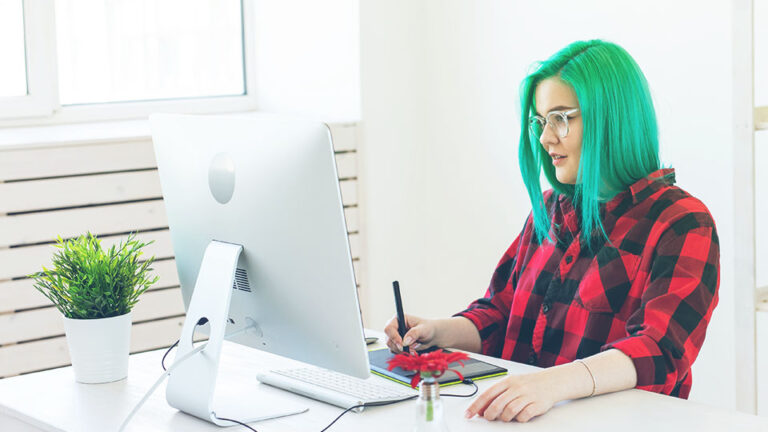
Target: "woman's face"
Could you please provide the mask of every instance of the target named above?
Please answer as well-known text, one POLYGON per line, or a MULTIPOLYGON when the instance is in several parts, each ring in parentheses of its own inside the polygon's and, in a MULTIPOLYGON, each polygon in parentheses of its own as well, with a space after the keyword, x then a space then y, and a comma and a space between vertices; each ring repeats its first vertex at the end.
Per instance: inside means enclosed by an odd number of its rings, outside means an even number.
MULTIPOLYGON (((552 125, 548 124, 544 127, 540 137, 540 142, 546 152, 550 155, 551 161, 555 168, 556 177, 559 182, 565 184, 576 184, 582 145, 582 121, 581 112, 578 111, 568 116, 568 132, 565 137, 561 137, 552 125)), ((572 87, 556 77, 551 77, 540 82, 535 91, 535 104, 537 108, 537 115, 546 118, 548 113, 555 111, 566 111, 579 107, 578 99, 572 87)))

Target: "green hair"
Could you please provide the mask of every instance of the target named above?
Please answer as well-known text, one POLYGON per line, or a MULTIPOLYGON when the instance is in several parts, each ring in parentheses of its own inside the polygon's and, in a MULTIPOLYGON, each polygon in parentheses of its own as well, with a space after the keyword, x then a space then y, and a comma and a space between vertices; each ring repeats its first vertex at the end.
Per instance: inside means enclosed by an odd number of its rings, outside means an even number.
POLYGON ((563 194, 571 198, 581 217, 582 235, 589 239, 596 235, 607 236, 600 217, 600 205, 638 180, 659 169, 658 138, 656 116, 647 81, 634 59, 621 46, 600 40, 573 42, 545 61, 537 63, 534 70, 521 83, 521 129, 519 155, 521 173, 531 201, 535 232, 539 241, 552 240, 549 234, 550 218, 546 210, 540 183, 541 169, 555 191, 554 195, 563 194), (550 77, 556 77, 572 87, 578 99, 583 123, 581 157, 575 185, 559 183, 550 157, 538 140, 529 131, 529 121, 536 111, 534 95, 539 82, 550 77))

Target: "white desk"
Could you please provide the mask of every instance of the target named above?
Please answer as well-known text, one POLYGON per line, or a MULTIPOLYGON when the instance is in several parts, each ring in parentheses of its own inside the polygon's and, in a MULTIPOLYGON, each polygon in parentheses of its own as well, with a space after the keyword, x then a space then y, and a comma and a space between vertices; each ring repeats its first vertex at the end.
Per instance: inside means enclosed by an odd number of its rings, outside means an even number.
MULTIPOLYGON (((0 431, 116 431, 125 417, 162 372, 160 365, 163 350, 131 355, 128 379, 113 383, 90 385, 76 383, 69 367, 0 380, 0 431)), ((453 431, 491 430, 542 431, 604 431, 608 430, 643 431, 768 431, 768 419, 727 411, 696 403, 638 390, 627 391, 560 404, 544 415, 526 424, 508 424, 480 419, 464 420, 463 415, 469 399, 443 398, 447 419, 453 431)), ((289 366, 291 361, 225 342, 218 388, 236 393, 246 399, 262 392, 269 396, 304 400, 311 411, 299 415, 252 424, 259 432, 280 431, 319 431, 328 424, 342 411, 338 408, 258 384, 255 378, 255 368, 289 366)), ((173 409, 165 402, 165 388, 163 384, 134 418, 128 431, 246 431, 242 426, 223 429, 173 409)), ((414 410, 413 400, 395 405, 368 409, 362 413, 348 413, 328 431, 409 430, 414 410)), ((488 361, 507 367, 511 373, 521 373, 535 369, 530 366, 480 356, 488 361)), ((469 386, 455 386, 442 390, 446 393, 470 392, 469 386)), ((492 383, 491 379, 477 382, 481 391, 492 383)))

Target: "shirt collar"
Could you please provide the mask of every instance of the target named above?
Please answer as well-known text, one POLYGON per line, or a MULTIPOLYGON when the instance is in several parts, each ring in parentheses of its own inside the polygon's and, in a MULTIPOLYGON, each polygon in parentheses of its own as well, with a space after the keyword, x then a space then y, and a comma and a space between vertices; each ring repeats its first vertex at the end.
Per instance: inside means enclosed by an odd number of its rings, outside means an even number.
POLYGON ((636 205, 649 197, 662 188, 675 183, 675 170, 672 168, 665 169, 660 169, 651 173, 647 176, 635 182, 625 191, 618 194, 606 203, 606 211, 612 211, 630 194, 632 201, 632 205, 636 205))

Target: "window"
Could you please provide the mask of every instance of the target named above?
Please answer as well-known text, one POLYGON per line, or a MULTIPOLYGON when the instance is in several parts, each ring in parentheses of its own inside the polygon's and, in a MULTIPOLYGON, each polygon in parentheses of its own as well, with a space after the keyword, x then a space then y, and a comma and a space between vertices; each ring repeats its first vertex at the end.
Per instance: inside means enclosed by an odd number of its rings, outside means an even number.
POLYGON ((56 0, 56 9, 59 97, 62 105, 232 95, 244 94, 242 33, 239 1, 205 0, 122 0, 106 2, 102 0, 56 0))
POLYGON ((254 108, 253 98, 247 90, 247 49, 252 46, 245 18, 250 0, 4 0, 0 2, 0 87, 0 125, 8 123, 8 119, 20 119, 21 124, 94 120, 109 118, 143 117, 154 111, 197 112, 231 111, 254 108))
POLYGON ((0 38, 3 42, 0 46, 0 58, 4 66, 0 69, 0 97, 24 96, 27 94, 26 65, 24 41, 23 14, 22 0, 0 2, 0 38))

